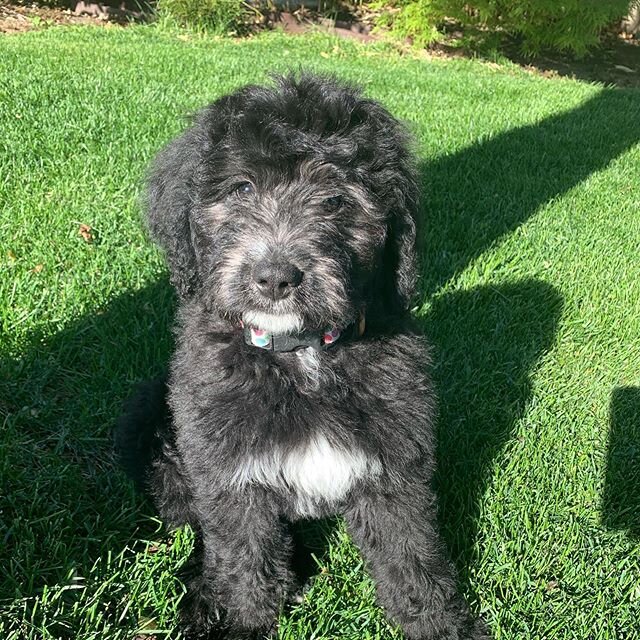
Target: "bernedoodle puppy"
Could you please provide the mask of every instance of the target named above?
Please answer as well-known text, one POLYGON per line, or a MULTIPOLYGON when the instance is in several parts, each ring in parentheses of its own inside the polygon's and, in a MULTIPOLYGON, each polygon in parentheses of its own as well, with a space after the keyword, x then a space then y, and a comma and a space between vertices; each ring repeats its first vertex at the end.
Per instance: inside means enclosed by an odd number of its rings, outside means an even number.
POLYGON ((408 311, 416 279, 416 221, 418 194, 414 164, 404 129, 381 105, 333 79, 306 75, 280 78, 273 87, 247 86, 212 103, 157 157, 148 182, 148 223, 151 236, 163 248, 179 301, 176 348, 167 382, 146 385, 129 405, 118 426, 118 447, 131 476, 148 489, 168 526, 191 524, 200 540, 199 570, 188 586, 184 615, 188 637, 260 638, 273 631, 278 612, 296 587, 291 561, 291 522, 341 514, 376 583, 379 602, 410 639, 487 638, 484 624, 473 619, 459 594, 437 530, 436 499, 430 484, 434 466, 434 393, 426 373, 429 357, 424 339, 413 328, 408 311))

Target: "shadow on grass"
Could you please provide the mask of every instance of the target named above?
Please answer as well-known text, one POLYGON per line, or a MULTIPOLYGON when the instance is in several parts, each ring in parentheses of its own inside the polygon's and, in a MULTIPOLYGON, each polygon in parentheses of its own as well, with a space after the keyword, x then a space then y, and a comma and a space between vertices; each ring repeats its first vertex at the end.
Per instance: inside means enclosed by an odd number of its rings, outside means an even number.
POLYGON ((562 308, 561 298, 552 286, 538 281, 522 281, 495 287, 481 287, 438 297, 425 320, 425 330, 435 347, 435 382, 440 401, 436 486, 440 501, 440 521, 452 555, 463 577, 472 558, 476 532, 479 501, 485 489, 491 463, 510 436, 514 423, 524 414, 531 391, 530 374, 540 356, 551 347, 562 308))
POLYGON ((633 538, 640 538, 640 387, 623 387, 613 390, 610 408, 610 427, 606 477, 602 508, 603 522, 608 528, 626 530, 633 538))
MULTIPOLYGON (((529 375, 539 357, 552 345, 562 305, 561 295, 542 282, 524 281, 493 288, 487 287, 435 297, 431 311, 425 319, 425 331, 435 345, 436 380, 441 401, 438 438, 439 469, 437 477, 443 527, 460 572, 465 575, 475 541, 478 501, 484 490, 490 464, 510 436, 515 421, 522 416, 530 395, 529 375)), ((422 287, 427 299, 551 200, 562 195, 610 163, 640 141, 640 120, 637 116, 638 91, 604 90, 572 111, 505 132, 485 142, 421 166, 425 211, 421 221, 422 287)))
MULTIPOLYGON (((169 326, 172 314, 173 294, 164 280, 137 292, 114 298, 104 311, 87 315, 52 337, 44 340, 34 336, 21 358, 0 360, 2 430, 0 434, 0 473, 3 483, 0 502, 0 564, 3 568, 0 584, 0 599, 36 595, 44 585, 67 584, 71 571, 86 571, 101 554, 120 550, 133 538, 136 528, 142 526, 141 503, 116 467, 112 444, 113 422, 134 382, 155 374, 167 361, 171 346, 169 326)), ((148 533, 155 524, 147 518, 148 533)), ((150 508, 142 510, 148 516, 153 513, 150 508)))
POLYGON ((534 214, 542 206, 565 193, 608 164, 640 141, 640 119, 638 115, 639 90, 604 90, 575 109, 533 124, 513 129, 486 141, 451 155, 444 156, 424 165, 421 172, 424 189, 425 216, 422 222, 423 286, 425 295, 431 294, 464 269, 476 258, 534 214))

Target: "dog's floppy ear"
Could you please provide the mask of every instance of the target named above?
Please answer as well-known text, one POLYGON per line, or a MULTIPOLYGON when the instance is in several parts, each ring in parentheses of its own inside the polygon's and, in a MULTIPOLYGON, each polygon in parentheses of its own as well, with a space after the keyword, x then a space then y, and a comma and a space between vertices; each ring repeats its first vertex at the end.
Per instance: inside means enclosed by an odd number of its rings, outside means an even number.
POLYGON ((359 134, 364 131, 368 136, 358 138, 360 156, 364 158, 363 180, 367 186, 377 197, 377 201, 386 213, 387 219, 386 237, 383 252, 382 269, 374 281, 374 297, 381 301, 387 313, 399 316, 408 309, 414 297, 417 279, 417 251, 416 247, 419 198, 416 161, 413 138, 404 126, 378 103, 363 99, 360 103, 361 110, 352 110, 352 120, 359 114, 362 124, 356 128, 359 134))
POLYGON ((418 212, 418 190, 413 169, 409 166, 400 168, 395 177, 390 207, 390 215, 385 250, 384 268, 388 278, 385 284, 387 303, 392 313, 402 313, 408 309, 415 293, 417 274, 416 228, 418 212))
POLYGON ((194 244, 195 240, 191 220, 197 196, 197 183, 201 162, 194 130, 190 129, 167 145, 157 156, 152 166, 147 183, 147 222, 151 237, 165 252, 171 280, 180 297, 188 297, 196 292, 200 284, 194 244))
POLYGON ((417 279, 416 225, 417 196, 412 203, 407 202, 397 211, 390 226, 391 241, 395 246, 397 261, 395 275, 395 285, 397 296, 397 302, 404 311, 408 308, 414 296, 417 279))

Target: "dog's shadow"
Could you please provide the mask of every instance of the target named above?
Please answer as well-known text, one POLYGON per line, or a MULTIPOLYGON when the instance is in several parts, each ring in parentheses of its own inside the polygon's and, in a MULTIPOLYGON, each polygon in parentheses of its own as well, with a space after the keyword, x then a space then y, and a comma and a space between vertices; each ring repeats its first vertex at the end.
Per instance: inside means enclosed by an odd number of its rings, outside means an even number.
POLYGON ((604 493, 602 503, 603 524, 612 529, 623 530, 636 539, 640 539, 640 387, 620 387, 613 392, 610 407, 610 430, 604 493))
POLYGON ((541 355, 552 346, 562 306, 561 294, 546 283, 531 280, 517 281, 496 287, 486 286, 467 291, 441 294, 443 286, 451 283, 471 264, 541 209, 545 204, 569 191, 640 141, 640 126, 633 92, 606 88, 576 108, 534 124, 518 127, 454 154, 441 156, 420 166, 425 206, 419 227, 422 258, 422 294, 431 307, 424 319, 425 332, 435 345, 435 374, 441 409, 438 425, 438 467, 436 482, 440 498, 440 517, 447 542, 462 576, 466 578, 476 538, 479 501, 488 481, 489 465, 510 437, 514 424, 523 415, 531 393, 530 375, 541 355))
POLYGON ((494 287, 480 287, 437 297, 424 321, 426 332, 434 345, 434 375, 440 407, 437 432, 437 458, 436 487, 440 502, 439 515, 444 536, 461 575, 466 578, 468 568, 473 559, 480 499, 486 487, 491 463, 509 438, 515 422, 523 416, 531 393, 530 373, 537 360, 552 344, 562 307, 562 300, 554 288, 542 282, 531 280, 494 287))
MULTIPOLYGON (((6 543, 2 554, 9 567, 11 557, 21 559, 20 537, 28 534, 35 539, 29 561, 44 568, 26 576, 17 569, 8 575, 0 598, 35 595, 42 586, 63 583, 74 566, 131 543, 133 537, 153 534, 153 506, 134 494, 117 465, 111 443, 111 429, 121 403, 137 381, 157 375, 166 364, 172 348, 171 331, 174 302, 169 282, 162 279, 138 291, 115 298, 103 311, 81 319, 46 341, 34 335, 32 344, 18 360, 2 359, 4 424, 30 443, 15 465, 22 470, 6 480, 5 495, 13 498, 3 509, 0 522, 6 543), (39 522, 55 521, 57 511, 69 513, 63 531, 81 522, 86 531, 100 534, 67 536, 62 554, 55 530, 42 524, 29 527, 22 514, 39 504, 39 522), (42 500, 42 487, 48 487, 47 500, 42 500), (103 501, 110 517, 101 512, 103 501)), ((435 344, 435 376, 440 396, 439 445, 442 511, 445 530, 457 534, 447 537, 465 563, 474 538, 475 500, 483 488, 485 467, 509 435, 510 425, 523 410, 529 391, 527 375, 536 358, 551 342, 560 305, 557 295, 545 284, 531 282, 496 288, 483 288, 439 297, 425 320, 426 330, 435 344)), ((314 558, 324 558, 336 522, 329 520, 316 523, 302 522, 294 528, 296 573, 303 582, 318 572, 314 558)))

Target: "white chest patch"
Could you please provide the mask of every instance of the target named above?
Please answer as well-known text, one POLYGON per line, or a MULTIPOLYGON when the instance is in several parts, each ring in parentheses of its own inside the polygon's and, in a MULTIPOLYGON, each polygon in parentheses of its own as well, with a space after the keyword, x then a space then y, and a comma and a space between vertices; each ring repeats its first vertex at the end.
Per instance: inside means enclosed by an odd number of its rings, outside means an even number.
POLYGON ((285 455, 277 451, 268 456, 264 456, 248 459, 231 478, 231 484, 238 486, 254 483, 276 488, 288 489, 294 492, 298 500, 297 510, 301 515, 314 516, 314 503, 321 500, 331 503, 343 498, 356 480, 367 477, 376 477, 381 471, 380 461, 370 457, 360 450, 347 450, 331 445, 324 436, 317 436, 305 445, 285 455))

